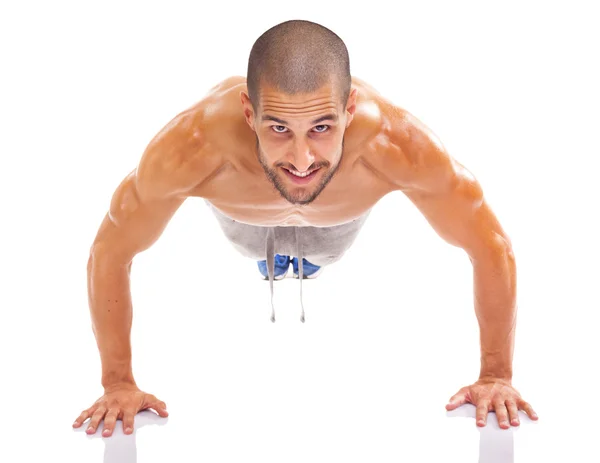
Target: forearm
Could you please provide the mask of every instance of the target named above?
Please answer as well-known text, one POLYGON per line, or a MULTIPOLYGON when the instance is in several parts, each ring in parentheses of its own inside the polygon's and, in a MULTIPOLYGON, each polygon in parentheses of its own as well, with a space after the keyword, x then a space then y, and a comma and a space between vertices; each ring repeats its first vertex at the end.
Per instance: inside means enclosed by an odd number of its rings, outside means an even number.
POLYGON ((514 255, 509 247, 500 246, 489 250, 485 256, 480 256, 472 259, 474 274, 474 293, 475 311, 480 327, 481 363, 480 378, 491 377, 512 380, 512 368, 517 310, 516 303, 516 267, 514 255))
POLYGON ((106 387, 121 382, 135 383, 132 372, 130 336, 132 323, 132 308, 130 288, 130 266, 120 264, 115 260, 99 252, 91 254, 88 264, 88 294, 93 330, 100 354, 102 369, 102 385, 106 387))

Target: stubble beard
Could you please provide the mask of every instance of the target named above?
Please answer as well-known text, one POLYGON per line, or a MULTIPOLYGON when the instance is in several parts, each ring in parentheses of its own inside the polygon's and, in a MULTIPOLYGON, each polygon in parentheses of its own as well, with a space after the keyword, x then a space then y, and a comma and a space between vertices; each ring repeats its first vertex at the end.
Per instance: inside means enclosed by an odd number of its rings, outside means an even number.
POLYGON ((271 183, 284 199, 292 204, 299 205, 307 205, 311 203, 316 199, 333 177, 337 171, 342 160, 344 149, 344 139, 342 139, 341 153, 338 162, 332 167, 327 168, 327 165, 322 164, 318 166, 321 169, 327 169, 320 182, 312 192, 307 190, 308 188, 299 187, 293 192, 288 189, 282 180, 279 172, 280 166, 273 168, 269 167, 261 149, 258 137, 256 137, 256 148, 258 159, 266 174, 271 183))

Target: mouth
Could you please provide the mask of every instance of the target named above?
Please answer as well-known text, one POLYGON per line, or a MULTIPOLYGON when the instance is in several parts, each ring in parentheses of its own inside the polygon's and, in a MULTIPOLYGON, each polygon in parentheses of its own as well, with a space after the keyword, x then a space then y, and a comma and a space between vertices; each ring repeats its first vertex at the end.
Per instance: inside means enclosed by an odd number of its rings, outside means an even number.
POLYGON ((296 184, 303 185, 310 183, 314 178, 321 167, 314 169, 307 172, 302 173, 292 170, 286 168, 282 168, 285 172, 286 176, 293 182, 296 184))

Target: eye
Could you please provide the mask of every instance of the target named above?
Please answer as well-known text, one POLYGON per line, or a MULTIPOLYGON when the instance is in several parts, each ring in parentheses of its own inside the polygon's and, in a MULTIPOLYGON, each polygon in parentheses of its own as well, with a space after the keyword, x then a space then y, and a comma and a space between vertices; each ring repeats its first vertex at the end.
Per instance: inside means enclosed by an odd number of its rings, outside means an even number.
POLYGON ((286 127, 281 125, 275 125, 271 126, 276 133, 285 133, 286 127))
POLYGON ((329 128, 331 126, 327 125, 319 125, 314 127, 316 128, 314 129, 320 128, 323 130, 316 130, 317 133, 322 133, 326 132, 329 128))

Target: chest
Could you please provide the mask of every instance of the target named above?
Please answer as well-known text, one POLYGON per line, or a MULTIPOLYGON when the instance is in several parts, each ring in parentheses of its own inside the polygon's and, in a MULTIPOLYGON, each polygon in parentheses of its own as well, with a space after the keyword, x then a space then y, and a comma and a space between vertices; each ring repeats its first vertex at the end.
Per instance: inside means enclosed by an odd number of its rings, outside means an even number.
POLYGON ((266 226, 304 226, 329 227, 352 221, 364 215, 384 196, 392 190, 391 185, 373 173, 369 167, 359 161, 349 165, 340 166, 334 175, 314 201, 305 205, 292 204, 282 197, 264 171, 248 172, 231 166, 222 172, 201 195, 225 215, 237 221, 251 225, 266 226))

